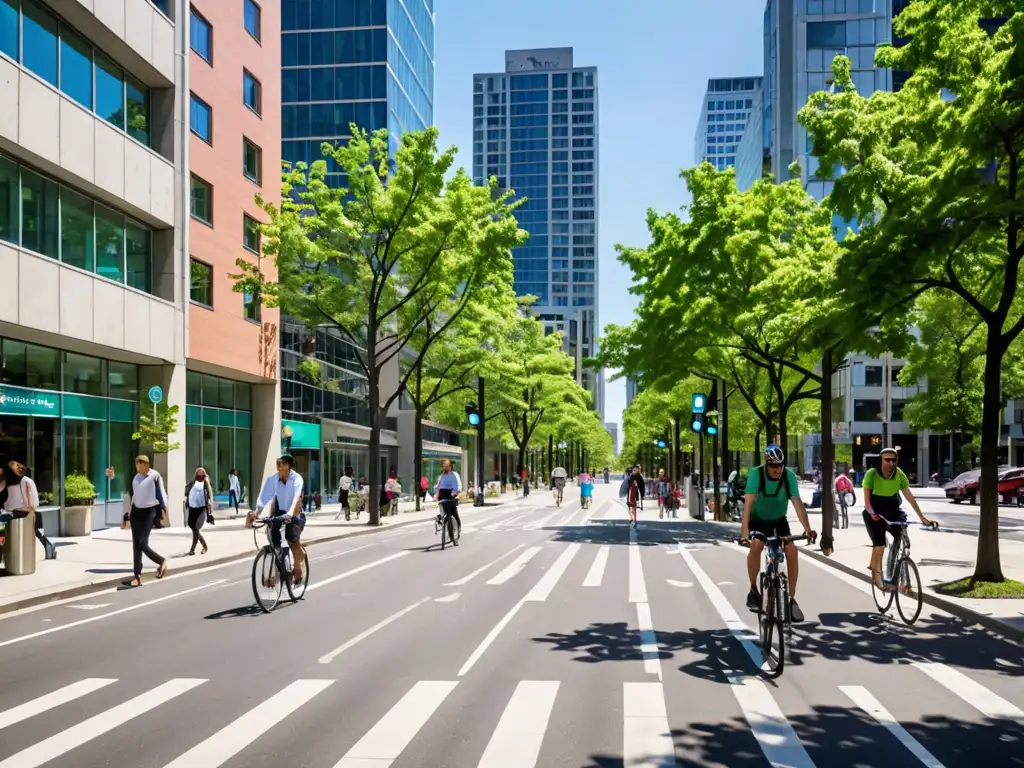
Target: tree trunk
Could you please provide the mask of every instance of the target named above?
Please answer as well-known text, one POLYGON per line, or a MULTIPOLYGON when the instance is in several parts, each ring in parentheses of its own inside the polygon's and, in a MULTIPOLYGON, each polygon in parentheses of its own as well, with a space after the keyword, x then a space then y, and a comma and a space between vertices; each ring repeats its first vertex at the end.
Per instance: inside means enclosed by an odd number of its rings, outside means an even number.
POLYGON ((722 389, 722 393, 719 423, 719 429, 721 434, 722 448, 722 476, 727 479, 731 473, 732 469, 731 453, 729 449, 728 432, 728 396, 727 385, 724 380, 721 385, 722 389))
POLYGON ((418 408, 415 415, 414 434, 414 476, 412 480, 412 488, 415 498, 415 511, 421 511, 420 480, 422 476, 422 413, 418 408))
MULTIPOLYGON (((719 449, 719 439, 717 429, 715 433, 712 437, 711 455, 712 469, 712 497, 714 505, 714 520, 720 520, 724 519, 721 508, 719 488, 720 484, 720 466, 718 457, 719 449)), ((712 388, 711 397, 717 411, 718 410, 719 382, 716 378, 712 383, 712 388)), ((720 418, 716 418, 716 422, 720 423, 720 418)))
POLYGON ((777 435, 778 444, 784 452, 788 454, 788 435, 787 416, 788 408, 780 399, 780 406, 778 416, 778 437, 777 435))
POLYGON ((379 460, 381 438, 380 373, 377 366, 376 346, 378 342, 376 325, 370 324, 368 330, 367 358, 370 422, 368 485, 369 491, 367 500, 368 525, 377 526, 381 525, 380 518, 379 497, 380 493, 379 460))
POLYGON ((834 449, 832 435, 831 391, 832 357, 831 349, 823 353, 822 366, 820 406, 822 492, 822 535, 820 547, 825 556, 831 555, 834 549, 833 538, 834 495, 835 480, 833 474, 834 449))
POLYGON ((762 431, 758 430, 755 434, 754 451, 754 459, 753 466, 758 466, 760 462, 760 458, 762 453, 761 446, 761 437, 762 431))
POLYGON ((989 324, 985 364, 982 421, 980 504, 978 546, 974 579, 980 581, 1004 581, 1000 558, 998 520, 998 445, 1000 433, 999 417, 1002 408, 1001 393, 1001 365, 1003 356, 1002 325, 989 324))

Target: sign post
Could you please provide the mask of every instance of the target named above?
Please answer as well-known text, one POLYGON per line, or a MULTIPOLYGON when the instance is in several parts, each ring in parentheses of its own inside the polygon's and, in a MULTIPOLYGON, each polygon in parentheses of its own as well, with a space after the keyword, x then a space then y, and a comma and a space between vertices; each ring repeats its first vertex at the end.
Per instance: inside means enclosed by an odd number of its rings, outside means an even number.
POLYGON ((152 386, 148 391, 148 396, 153 406, 153 429, 156 430, 157 416, 157 406, 163 399, 163 393, 161 387, 157 386, 152 386))

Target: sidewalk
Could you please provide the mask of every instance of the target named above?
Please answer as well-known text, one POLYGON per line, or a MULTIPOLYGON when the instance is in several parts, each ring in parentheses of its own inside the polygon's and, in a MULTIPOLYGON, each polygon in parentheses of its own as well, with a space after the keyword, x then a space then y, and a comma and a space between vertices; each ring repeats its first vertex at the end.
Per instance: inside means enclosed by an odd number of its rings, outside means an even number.
MULTIPOLYGON (((41 544, 36 540, 37 561, 35 574, 15 576, 0 572, 0 614, 55 600, 82 595, 119 586, 133 574, 131 531, 112 528, 95 532, 89 537, 56 537, 51 539, 57 548, 57 560, 45 561, 41 544)), ((255 553, 253 530, 244 528, 244 516, 226 516, 219 510, 215 525, 204 525, 202 532, 210 548, 207 555, 187 556, 193 534, 187 527, 179 525, 153 531, 149 540, 153 549, 168 558, 169 573, 173 574, 253 557, 255 553)), ((340 504, 326 505, 316 515, 308 515, 302 541, 308 545, 389 530, 432 519, 437 513, 437 502, 426 503, 420 512, 415 512, 415 501, 400 504, 398 516, 383 517, 379 528, 368 528, 366 512, 348 522, 342 517, 335 521, 340 504)), ((507 492, 503 496, 486 498, 486 507, 491 508, 513 502, 522 497, 507 492)), ((145 578, 151 578, 155 567, 144 558, 145 578)), ((468 508, 472 502, 463 502, 462 506, 468 508)))

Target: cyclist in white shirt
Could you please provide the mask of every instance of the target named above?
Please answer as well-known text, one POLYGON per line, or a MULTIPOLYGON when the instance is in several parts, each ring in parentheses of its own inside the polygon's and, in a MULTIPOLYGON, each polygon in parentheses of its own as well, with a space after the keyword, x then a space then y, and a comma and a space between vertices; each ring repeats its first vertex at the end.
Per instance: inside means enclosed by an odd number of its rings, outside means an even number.
MULTIPOLYGON (((302 564, 305 560, 305 551, 301 543, 301 536, 306 520, 302 510, 303 488, 303 480, 300 474, 294 470, 294 458, 288 454, 284 454, 276 462, 277 471, 268 477, 260 494, 255 510, 248 513, 245 526, 250 527, 262 510, 273 502, 274 506, 270 513, 276 517, 291 515, 291 520, 285 523, 285 538, 292 553, 294 582, 297 586, 303 581, 302 564)), ((270 535, 275 546, 280 544, 280 527, 270 526, 270 535)))

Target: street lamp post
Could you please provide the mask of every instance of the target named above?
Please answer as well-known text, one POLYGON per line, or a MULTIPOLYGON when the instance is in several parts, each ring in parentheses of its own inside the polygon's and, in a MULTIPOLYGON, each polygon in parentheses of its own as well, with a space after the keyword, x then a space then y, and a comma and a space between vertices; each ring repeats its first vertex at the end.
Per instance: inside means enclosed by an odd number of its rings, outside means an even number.
POLYGON ((479 424, 477 426, 477 451, 476 462, 477 492, 474 498, 474 507, 484 507, 484 477, 485 451, 485 381, 483 377, 478 377, 478 406, 480 414, 479 424))

